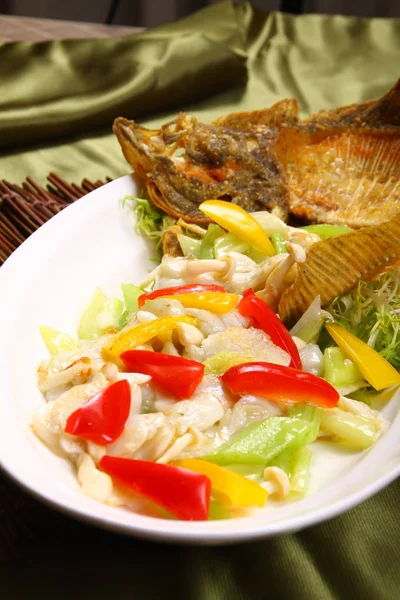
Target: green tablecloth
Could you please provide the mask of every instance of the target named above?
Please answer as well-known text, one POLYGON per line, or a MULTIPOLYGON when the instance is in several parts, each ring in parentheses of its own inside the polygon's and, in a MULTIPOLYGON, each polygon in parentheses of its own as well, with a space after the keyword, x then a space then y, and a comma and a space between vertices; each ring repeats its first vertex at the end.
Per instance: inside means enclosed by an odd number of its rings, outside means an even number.
MULTIPOLYGON (((298 97, 303 114, 379 96, 391 86, 399 75, 400 21, 307 15, 298 17, 276 13, 265 15, 244 4, 235 6, 225 1, 177 23, 118 40, 78 40, 61 42, 0 44, 0 177, 20 183, 28 174, 42 183, 52 169, 69 180, 120 176, 130 171, 110 130, 113 119, 120 115, 159 125, 182 108, 205 120, 233 110, 260 108, 286 97, 298 97)), ((359 507, 338 518, 305 531, 262 542, 223 548, 175 547, 133 540, 83 526, 25 499, 18 490, 0 490, 0 594, 2 598, 148 598, 239 599, 266 598, 314 599, 355 598, 384 600, 400 597, 400 572, 397 554, 400 530, 399 487, 398 481, 359 507)))

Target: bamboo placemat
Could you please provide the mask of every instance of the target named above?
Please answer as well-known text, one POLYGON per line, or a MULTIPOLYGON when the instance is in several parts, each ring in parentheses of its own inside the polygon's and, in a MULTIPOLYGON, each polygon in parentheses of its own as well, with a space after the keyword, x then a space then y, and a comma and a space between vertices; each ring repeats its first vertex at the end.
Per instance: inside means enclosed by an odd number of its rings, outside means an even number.
POLYGON ((7 259, 16 248, 44 223, 67 206, 83 196, 110 181, 108 177, 103 181, 92 182, 87 179, 83 180, 80 185, 69 183, 55 173, 50 173, 47 178, 48 183, 45 188, 29 177, 20 185, 11 183, 6 180, 0 180, 0 266, 7 259))

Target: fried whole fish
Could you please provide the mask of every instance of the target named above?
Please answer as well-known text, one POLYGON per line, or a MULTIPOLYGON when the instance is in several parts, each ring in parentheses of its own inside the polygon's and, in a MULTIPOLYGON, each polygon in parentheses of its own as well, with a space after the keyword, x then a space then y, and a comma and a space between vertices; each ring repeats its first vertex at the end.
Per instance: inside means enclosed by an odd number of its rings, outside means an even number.
POLYGON ((113 128, 128 162, 144 180, 148 194, 154 203, 171 216, 184 218, 187 222, 206 224, 209 220, 198 209, 199 203, 211 198, 230 200, 250 211, 268 210, 286 221, 289 214, 304 221, 347 225, 354 228, 375 224, 389 217, 400 205, 400 79, 393 88, 380 99, 331 110, 324 110, 303 120, 299 118, 298 102, 293 99, 282 100, 269 108, 256 111, 232 113, 206 125, 183 113, 158 130, 149 130, 123 118, 117 118, 113 128))
POLYGON ((271 148, 277 134, 276 130, 263 125, 248 131, 236 131, 217 125, 205 125, 181 112, 177 119, 166 124, 159 130, 149 130, 123 118, 115 119, 113 130, 120 143, 126 159, 143 179, 150 199, 161 209, 175 218, 183 217, 188 223, 207 224, 210 220, 197 208, 203 201, 213 198, 228 200, 238 204, 249 211, 268 210, 283 220, 287 220, 289 195, 283 171, 271 148))

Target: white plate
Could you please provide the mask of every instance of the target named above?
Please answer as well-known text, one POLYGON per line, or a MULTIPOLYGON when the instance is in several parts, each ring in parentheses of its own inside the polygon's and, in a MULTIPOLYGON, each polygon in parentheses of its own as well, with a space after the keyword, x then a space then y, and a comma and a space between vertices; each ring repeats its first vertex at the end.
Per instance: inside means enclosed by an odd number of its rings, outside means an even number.
POLYGON ((333 517, 363 501, 396 478, 400 472, 400 419, 398 414, 399 394, 382 411, 391 424, 388 430, 370 452, 354 453, 321 444, 315 454, 310 485, 310 494, 301 501, 281 505, 270 502, 254 516, 234 520, 196 523, 154 519, 98 503, 81 494, 71 468, 67 462, 55 456, 31 433, 29 426, 33 410, 44 401, 36 386, 36 369, 39 362, 46 357, 46 351, 38 332, 39 324, 46 324, 74 334, 79 317, 98 284, 109 294, 119 294, 121 282, 138 282, 153 267, 144 241, 133 232, 132 214, 122 209, 121 200, 126 194, 136 194, 138 189, 132 176, 126 176, 92 192, 53 218, 25 242, 0 269, 0 375, 1 387, 0 410, 0 464, 20 485, 40 499, 73 516, 113 530, 141 537, 185 543, 230 543, 266 537, 300 529, 333 517))

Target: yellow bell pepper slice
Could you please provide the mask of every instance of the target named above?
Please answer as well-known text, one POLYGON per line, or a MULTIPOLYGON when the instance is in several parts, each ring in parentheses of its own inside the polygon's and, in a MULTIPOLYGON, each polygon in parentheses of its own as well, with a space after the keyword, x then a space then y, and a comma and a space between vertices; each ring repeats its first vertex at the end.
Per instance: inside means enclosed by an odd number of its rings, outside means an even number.
POLYGON ((197 326, 198 322, 194 317, 186 316, 172 316, 168 317, 163 317, 147 323, 143 323, 128 329, 122 331, 116 335, 107 343, 103 346, 102 351, 103 359, 121 365, 119 358, 122 353, 128 350, 131 350, 145 343, 156 336, 165 334, 175 329, 178 323, 185 323, 197 326))
POLYGON ((230 232, 234 234, 240 239, 267 256, 272 256, 276 254, 274 247, 268 236, 254 217, 239 206, 235 204, 221 200, 207 200, 200 205, 199 209, 219 225, 230 232))
POLYGON ((175 460, 172 465, 183 468, 205 475, 211 480, 211 484, 214 491, 228 498, 232 505, 236 506, 247 507, 256 505, 262 507, 266 502, 268 495, 267 491, 257 483, 248 479, 243 476, 228 469, 200 459, 188 459, 175 460))
POLYGON ((326 324, 326 328, 331 336, 337 344, 346 355, 350 359, 357 365, 361 373, 367 382, 378 391, 394 385, 400 385, 400 373, 385 359, 376 351, 367 344, 352 334, 344 328, 334 323, 326 324))
POLYGON ((184 307, 189 308, 203 309, 218 314, 224 314, 229 312, 234 309, 239 299, 239 295, 230 293, 218 292, 204 292, 202 293, 191 293, 175 295, 168 295, 163 298, 172 298, 178 300, 184 307))
POLYGON ((45 344, 47 348, 52 355, 55 355, 59 353, 68 352, 75 350, 78 346, 71 336, 67 334, 44 325, 41 325, 39 328, 40 333, 45 344))

